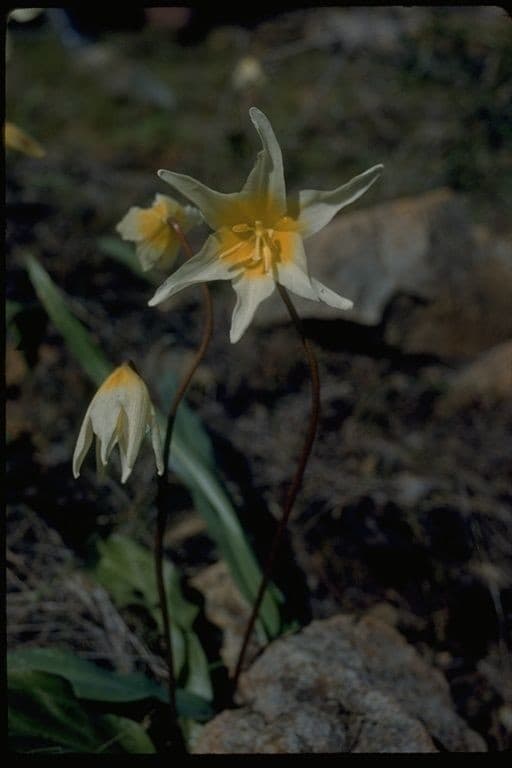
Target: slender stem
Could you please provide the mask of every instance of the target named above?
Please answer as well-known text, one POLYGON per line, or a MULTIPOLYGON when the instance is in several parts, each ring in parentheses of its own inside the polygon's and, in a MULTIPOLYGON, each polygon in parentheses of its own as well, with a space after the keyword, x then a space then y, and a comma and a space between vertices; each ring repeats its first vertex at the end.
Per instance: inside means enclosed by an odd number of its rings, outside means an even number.
POLYGON ((266 561, 263 576, 245 633, 233 680, 233 691, 236 691, 248 644, 267 588, 271 577, 272 570, 283 534, 285 530, 297 496, 301 486, 304 474, 314 441, 318 425, 320 410, 320 386, 317 361, 311 343, 304 333, 302 323, 288 294, 284 287, 277 283, 277 288, 297 330, 304 348, 309 368, 311 381, 311 410, 308 428, 295 475, 289 488, 284 502, 282 516, 272 542, 270 551, 266 561))
MULTIPOLYGON (((176 683, 171 634, 171 623, 168 608, 164 575, 163 545, 167 519, 167 509, 168 469, 173 430, 178 409, 193 376, 205 354, 212 335, 213 327, 213 312, 211 296, 207 285, 203 283, 202 288, 205 313, 203 332, 200 345, 192 361, 175 394, 167 416, 166 428, 163 451, 164 473, 159 480, 156 500, 157 512, 157 522, 155 536, 155 563, 157 586, 162 617, 168 669, 168 686, 171 721, 175 730, 173 741, 175 746, 185 751, 182 734, 177 724, 178 716, 176 705, 176 683)), ((193 255, 191 248, 178 222, 170 218, 168 224, 175 230, 188 259, 193 255)))
POLYGON ((174 664, 171 635, 171 629, 170 620, 167 603, 164 575, 163 543, 166 524, 166 515, 165 506, 160 503, 161 497, 160 492, 157 496, 157 523, 155 535, 155 563, 157 586, 162 617, 167 659, 169 704, 171 715, 171 723, 178 732, 177 721, 178 718, 176 704, 176 682, 174 670, 174 664))

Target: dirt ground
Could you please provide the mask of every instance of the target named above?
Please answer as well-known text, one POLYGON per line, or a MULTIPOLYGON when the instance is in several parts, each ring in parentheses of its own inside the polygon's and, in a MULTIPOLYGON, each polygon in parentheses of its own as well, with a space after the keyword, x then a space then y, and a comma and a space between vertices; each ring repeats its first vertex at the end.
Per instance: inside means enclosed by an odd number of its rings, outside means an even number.
MULTIPOLYGON (((500 236, 507 230, 511 153, 512 40, 510 18, 477 8, 458 12, 439 9, 368 10, 381 33, 367 40, 365 21, 354 9, 336 25, 328 21, 330 9, 291 12, 250 28, 218 25, 194 42, 181 46, 172 30, 151 25, 138 32, 108 32, 99 39, 109 59, 65 48, 49 22, 14 29, 7 71, 7 117, 35 137, 47 151, 42 160, 9 153, 6 164, 6 297, 22 306, 7 335, 7 546, 8 648, 56 643, 114 663, 138 656, 137 639, 147 631, 136 617, 119 616, 118 631, 103 622, 105 595, 93 604, 58 590, 63 578, 78 585, 74 594, 88 594, 80 573, 98 539, 120 530, 151 546, 155 511, 144 504, 144 484, 151 482, 151 457, 143 456, 126 488, 119 485, 114 470, 101 485, 89 463, 78 483, 71 475, 71 458, 78 429, 93 390, 38 302, 23 265, 26 254, 34 254, 69 297, 71 305, 113 362, 135 359, 157 401, 166 406, 161 384, 168 369, 179 374, 195 349, 201 330, 200 292, 189 288, 167 312, 146 307, 152 287, 103 253, 98 240, 109 234, 131 205, 146 205, 155 193, 168 191, 155 175, 157 168, 175 168, 226 191, 238 189, 250 168, 255 148, 246 110, 254 102, 269 115, 282 144, 289 188, 329 188, 380 161, 388 170, 366 204, 371 205, 447 185, 466 196, 475 219, 500 236), (233 70, 247 52, 260 59, 267 80, 238 91, 232 84, 233 70)), ((511 485, 512 399, 473 403, 446 414, 438 409, 448 382, 463 363, 434 355, 414 355, 386 343, 384 324, 366 331, 342 319, 305 321, 318 356, 322 390, 322 412, 318 436, 275 577, 287 598, 290 613, 305 622, 339 613, 371 611, 393 624, 449 682, 456 710, 494 751, 512 746, 512 662, 510 657, 512 492, 511 485)), ((287 484, 292 476, 309 409, 308 370, 290 324, 253 325, 235 347, 228 343, 228 328, 235 296, 229 285, 213 285, 216 326, 213 341, 187 396, 212 438, 218 465, 258 554, 264 558, 287 484)), ((189 577, 219 557, 185 489, 176 481, 174 510, 167 539, 167 552, 189 577)), ((146 662, 157 676, 163 661, 150 641, 146 662)))

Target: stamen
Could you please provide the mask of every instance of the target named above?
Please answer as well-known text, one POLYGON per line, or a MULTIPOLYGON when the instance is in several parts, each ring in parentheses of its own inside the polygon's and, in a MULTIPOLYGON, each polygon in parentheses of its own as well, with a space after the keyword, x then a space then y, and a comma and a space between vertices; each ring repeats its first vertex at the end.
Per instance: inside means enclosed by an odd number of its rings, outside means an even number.
POLYGON ((226 257, 240 249, 242 247, 246 245, 246 241, 240 241, 242 242, 236 244, 227 250, 223 252, 220 254, 220 258, 226 257))
MULTIPOLYGON (((275 242, 273 242, 274 228, 266 229, 262 221, 256 220, 253 225, 242 223, 231 227, 233 233, 240 234, 252 233, 252 237, 249 238, 250 242, 254 241, 254 248, 251 253, 250 260, 251 263, 263 262, 263 269, 267 274, 272 268, 273 257, 276 252, 275 242)), ((235 252, 243 245, 247 244, 248 240, 244 239, 242 242, 234 246, 221 254, 221 257, 230 255, 235 252)))
POLYGON ((269 272, 271 268, 272 264, 272 253, 270 247, 266 244, 264 244, 263 249, 264 264, 264 268, 265 272, 269 272))

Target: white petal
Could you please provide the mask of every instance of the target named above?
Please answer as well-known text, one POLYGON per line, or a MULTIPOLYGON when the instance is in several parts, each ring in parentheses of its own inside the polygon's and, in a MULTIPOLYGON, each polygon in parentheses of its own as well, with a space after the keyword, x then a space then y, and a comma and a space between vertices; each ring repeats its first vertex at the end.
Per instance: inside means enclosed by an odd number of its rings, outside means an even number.
POLYGON ((164 474, 164 464, 162 448, 162 444, 160 432, 154 409, 155 408, 151 407, 150 416, 151 440, 156 462, 157 472, 160 476, 164 474))
POLYGON ((140 226, 139 215, 142 209, 139 207, 131 207, 121 221, 116 226, 116 230, 124 240, 132 241, 136 242, 142 240, 144 236, 141 232, 140 226))
POLYGON ((225 194, 211 189, 197 180, 189 176, 162 169, 158 171, 159 177, 169 184, 199 208, 205 220, 210 227, 215 230, 222 226, 226 212, 239 197, 238 193, 225 194))
POLYGON ((280 147, 268 118, 257 107, 252 107, 249 111, 250 117, 261 139, 263 151, 258 154, 255 165, 244 186, 243 191, 253 195, 270 198, 274 208, 279 216, 286 215, 286 195, 282 155, 280 147))
POLYGON ((381 174, 384 165, 377 165, 352 179, 347 183, 333 190, 328 191, 304 190, 299 193, 299 222, 302 228, 304 237, 309 237, 327 225, 337 212, 363 195, 381 174))
POLYGON ((237 294, 237 299, 232 318, 232 322, 230 332, 230 341, 235 344, 241 337, 247 328, 251 321, 259 304, 271 295, 275 287, 274 279, 269 275, 265 275, 260 277, 253 277, 249 278, 241 277, 233 282, 233 286, 237 294))
POLYGON ((319 300, 316 289, 313 286, 309 274, 305 252, 301 236, 294 233, 289 235, 292 241, 293 259, 277 265, 277 279, 279 283, 297 295, 306 298, 314 300, 319 300))
POLYGON ((100 443, 100 452, 101 462, 106 466, 110 454, 117 441, 117 429, 120 409, 119 408, 119 400, 117 388, 105 390, 102 385, 92 400, 90 408, 90 416, 93 430, 100 443))
POLYGON ((126 450, 127 465, 131 468, 134 464, 140 449, 141 443, 144 437, 149 418, 149 411, 151 406, 148 391, 142 379, 139 379, 139 386, 133 386, 122 393, 122 403, 123 415, 126 420, 119 431, 121 435, 127 435, 126 450))
POLYGON ((91 445, 93 438, 93 430, 89 415, 90 415, 90 406, 89 406, 81 426, 74 452, 72 464, 74 478, 77 479, 80 473, 80 469, 84 459, 91 445))
POLYGON ((317 293, 319 299, 330 306, 345 310, 351 309, 353 306, 353 301, 339 295, 324 285, 314 278, 312 278, 311 282, 317 293))
POLYGON ((128 463, 127 456, 127 436, 125 432, 120 432, 119 437, 119 451, 121 466, 121 483, 124 484, 127 480, 132 472, 133 466, 128 463))
POLYGON ((160 267, 163 268, 171 266, 177 256, 180 246, 179 240, 171 241, 167 247, 163 250, 155 247, 152 240, 148 240, 136 244, 136 252, 143 271, 147 271, 155 266, 158 262, 160 267))
POLYGON ((192 228, 199 225, 204 224, 204 219, 199 209, 194 206, 186 205, 182 207, 185 212, 185 219, 182 225, 183 232, 188 232, 192 228))
POLYGON ((219 245, 217 240, 214 236, 210 236, 201 250, 193 257, 186 262, 159 287, 148 303, 151 306, 155 306, 185 288, 195 283, 200 283, 215 280, 221 280, 232 279, 237 272, 219 257, 219 245))
POLYGON ((104 481, 106 475, 105 466, 101 461, 100 448, 100 443, 99 439, 95 439, 95 451, 96 467, 97 479, 100 481, 104 481))
POLYGON ((268 186, 268 180, 270 168, 268 153, 266 150, 258 152, 255 163, 248 177, 242 190, 242 193, 246 193, 251 196, 259 196, 264 197, 268 186))

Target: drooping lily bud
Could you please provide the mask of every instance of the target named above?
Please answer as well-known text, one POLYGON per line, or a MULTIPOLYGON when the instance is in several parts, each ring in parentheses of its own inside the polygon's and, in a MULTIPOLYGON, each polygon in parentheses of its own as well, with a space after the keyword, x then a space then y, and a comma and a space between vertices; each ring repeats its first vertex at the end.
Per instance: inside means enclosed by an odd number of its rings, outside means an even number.
POLYGON ((154 409, 145 383, 128 362, 124 363, 113 371, 96 392, 86 412, 78 437, 73 457, 73 476, 78 479, 81 466, 95 435, 96 439, 96 453, 98 465, 106 466, 110 455, 115 445, 119 446, 122 473, 121 482, 125 483, 131 473, 143 439, 146 433, 150 431, 158 475, 163 475, 164 468, 160 435, 154 409))

